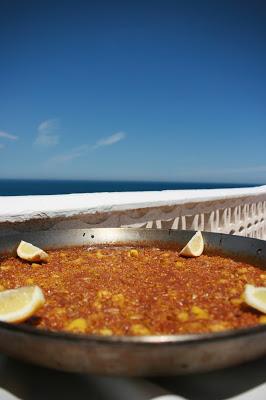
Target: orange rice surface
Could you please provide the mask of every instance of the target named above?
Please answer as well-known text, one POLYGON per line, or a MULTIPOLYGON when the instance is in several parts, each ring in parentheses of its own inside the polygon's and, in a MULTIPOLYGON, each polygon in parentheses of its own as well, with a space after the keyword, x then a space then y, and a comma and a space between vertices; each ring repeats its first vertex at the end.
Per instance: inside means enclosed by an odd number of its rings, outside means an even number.
POLYGON ((213 332, 254 326, 266 322, 266 316, 245 304, 242 297, 245 284, 252 284, 258 286, 266 286, 266 270, 228 258, 204 255, 197 258, 184 258, 179 256, 177 251, 143 247, 124 247, 80 247, 48 251, 49 259, 47 263, 41 264, 26 262, 14 257, 0 255, 0 290, 15 288, 27 285, 38 285, 43 290, 46 300, 45 305, 26 323, 42 329, 90 334, 111 335, 144 335, 177 334, 213 332))

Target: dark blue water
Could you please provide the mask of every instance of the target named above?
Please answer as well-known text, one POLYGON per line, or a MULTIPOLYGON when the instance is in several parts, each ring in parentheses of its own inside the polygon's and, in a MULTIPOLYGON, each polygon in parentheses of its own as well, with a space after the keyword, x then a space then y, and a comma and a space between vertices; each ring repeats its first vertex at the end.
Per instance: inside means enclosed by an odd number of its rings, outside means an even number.
POLYGON ((75 180, 27 180, 5 179, 0 179, 0 195, 4 196, 23 195, 39 195, 58 194, 81 193, 104 192, 144 191, 176 190, 177 189, 207 189, 222 188, 245 187, 251 187, 256 185, 246 184, 211 183, 175 182, 129 181, 125 181, 75 180))

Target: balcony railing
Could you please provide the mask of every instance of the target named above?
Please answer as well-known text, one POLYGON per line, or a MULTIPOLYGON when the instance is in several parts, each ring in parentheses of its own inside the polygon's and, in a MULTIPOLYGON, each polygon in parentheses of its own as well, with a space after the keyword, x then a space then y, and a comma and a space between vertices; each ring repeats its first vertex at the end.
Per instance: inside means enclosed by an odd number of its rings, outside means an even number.
POLYGON ((133 227, 202 230, 227 233, 258 238, 266 240, 266 185, 261 187, 234 189, 182 190, 171 191, 151 192, 101 193, 39 196, 24 196, 0 197, 0 235, 15 231, 20 231, 77 228, 104 227, 133 227))

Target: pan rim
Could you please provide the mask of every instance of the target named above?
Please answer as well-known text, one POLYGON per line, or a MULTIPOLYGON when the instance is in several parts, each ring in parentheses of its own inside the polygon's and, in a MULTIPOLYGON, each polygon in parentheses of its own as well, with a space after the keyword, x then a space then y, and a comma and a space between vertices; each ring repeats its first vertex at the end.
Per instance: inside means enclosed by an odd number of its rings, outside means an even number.
POLYGON ((137 346, 168 345, 186 346, 186 345, 218 342, 250 336, 266 333, 266 325, 257 325, 250 328, 232 329, 221 332, 177 335, 179 334, 159 335, 131 336, 114 336, 90 335, 57 331, 50 331, 46 329, 42 329, 24 325, 18 325, 0 321, 0 331, 12 331, 13 333, 29 335, 33 337, 44 337, 47 339, 71 342, 76 343, 84 343, 88 345, 98 343, 96 344, 109 345, 133 345, 137 346))

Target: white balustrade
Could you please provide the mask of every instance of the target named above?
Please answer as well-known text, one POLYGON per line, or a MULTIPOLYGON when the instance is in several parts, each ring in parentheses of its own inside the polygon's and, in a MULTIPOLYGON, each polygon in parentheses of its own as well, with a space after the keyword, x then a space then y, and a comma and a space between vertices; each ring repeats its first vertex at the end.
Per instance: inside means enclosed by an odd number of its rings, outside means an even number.
POLYGON ((25 231, 43 229, 56 229, 102 227, 134 227, 164 229, 184 229, 212 231, 266 239, 266 186, 251 188, 231 189, 185 190, 151 192, 103 193, 39 196, 24 196, 0 197, 0 235, 15 231, 25 231))

